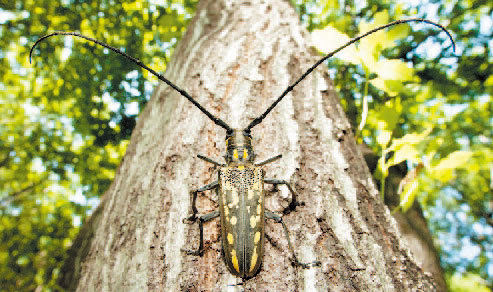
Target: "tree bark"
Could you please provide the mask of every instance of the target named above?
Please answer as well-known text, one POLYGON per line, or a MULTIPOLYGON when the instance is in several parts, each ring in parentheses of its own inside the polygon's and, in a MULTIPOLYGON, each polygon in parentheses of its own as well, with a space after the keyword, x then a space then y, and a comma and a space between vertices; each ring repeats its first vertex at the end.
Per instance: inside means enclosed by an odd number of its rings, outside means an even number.
MULTIPOLYGON (((280 224, 268 221, 262 270, 254 277, 244 281, 231 275, 222 261, 218 219, 204 225, 205 253, 202 257, 186 256, 180 249, 198 247, 198 227, 182 224, 189 211, 189 191, 213 181, 217 175, 212 166, 196 158, 198 153, 219 159, 225 152, 225 131, 215 125, 193 105, 166 85, 160 84, 140 116, 124 158, 109 190, 105 193, 99 210, 76 242, 82 242, 83 252, 74 247, 72 262, 78 269, 68 263, 61 284, 80 291, 367 291, 435 291, 435 286, 431 278, 423 272, 403 245, 394 220, 380 199, 362 155, 357 148, 350 127, 325 68, 321 66, 296 87, 251 133, 258 160, 282 153, 282 159, 265 167, 267 177, 290 181, 304 205, 284 217, 298 257, 303 261, 321 260, 321 267, 303 269, 291 266, 289 250, 280 224)), ((223 0, 204 0, 199 3, 196 14, 167 69, 166 76, 193 96, 205 107, 235 128, 243 128, 254 118, 262 113, 284 89, 320 58, 307 44, 308 35, 298 22, 298 17, 288 1, 274 0, 229 1, 223 0)), ((281 185, 279 192, 272 192, 266 201, 266 208, 277 213, 288 205, 289 191, 281 185)), ((208 192, 198 198, 199 213, 203 214, 217 209, 216 193, 208 192)))

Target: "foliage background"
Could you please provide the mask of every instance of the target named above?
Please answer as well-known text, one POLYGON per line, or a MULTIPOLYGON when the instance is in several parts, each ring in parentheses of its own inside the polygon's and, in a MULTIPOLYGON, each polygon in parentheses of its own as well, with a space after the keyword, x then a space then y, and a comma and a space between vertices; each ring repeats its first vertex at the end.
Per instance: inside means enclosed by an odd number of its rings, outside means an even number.
MULTIPOLYGON (((78 39, 59 37, 41 43, 36 50, 33 65, 28 62, 29 48, 37 38, 55 30, 78 31, 123 49, 158 71, 165 72, 167 63, 193 14, 197 1, 172 1, 138 0, 121 3, 111 0, 90 0, 12 1, 0 0, 0 279, 0 291, 54 291, 59 289, 56 280, 67 250, 81 225, 94 208, 112 180, 140 111, 148 100, 157 80, 115 54, 78 39)), ((425 17, 443 24, 452 32, 458 48, 454 55, 444 33, 425 25, 415 24, 384 31, 329 60, 328 68, 360 142, 365 142, 381 157, 375 177, 384 183, 389 166, 405 161, 410 171, 401 195, 401 207, 394 212, 404 212, 415 199, 422 204, 437 246, 451 291, 490 291, 493 287, 493 182, 492 124, 493 108, 491 97, 493 89, 492 41, 493 9, 486 1, 423 1, 418 4, 404 0, 391 3, 381 0, 355 1, 332 1, 292 0, 302 22, 312 34, 315 46, 322 52, 327 51, 334 41, 366 31, 373 25, 408 17, 425 17)))

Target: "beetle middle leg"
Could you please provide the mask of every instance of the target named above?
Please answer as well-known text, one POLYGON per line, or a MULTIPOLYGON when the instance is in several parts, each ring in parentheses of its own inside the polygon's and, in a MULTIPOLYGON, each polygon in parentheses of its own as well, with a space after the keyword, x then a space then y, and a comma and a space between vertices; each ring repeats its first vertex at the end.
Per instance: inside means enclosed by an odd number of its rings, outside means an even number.
POLYGON ((201 216, 197 217, 199 221, 199 246, 197 250, 193 250, 183 249, 182 247, 181 251, 185 252, 186 254, 191 255, 202 256, 204 250, 203 235, 203 223, 211 220, 219 216, 220 215, 219 211, 214 211, 201 216))
POLYGON ((272 179, 264 179, 264 183, 266 183, 271 184, 275 186, 280 185, 286 185, 288 188, 291 194, 291 201, 289 204, 283 211, 284 214, 288 214, 292 211, 294 211, 296 207, 300 205, 300 204, 296 199, 296 194, 290 184, 290 183, 284 180, 272 179))
POLYGON ((192 214, 188 217, 183 219, 183 223, 187 224, 191 224, 197 220, 198 219, 197 214, 198 212, 196 206, 196 201, 197 195, 199 192, 203 192, 205 191, 214 189, 218 187, 218 181, 216 181, 212 183, 190 192, 191 200, 191 206, 192 214))
POLYGON ((297 266, 301 266, 303 268, 308 268, 314 266, 320 266, 322 262, 318 261, 314 261, 310 263, 303 263, 298 260, 295 253, 289 237, 289 233, 287 227, 282 219, 282 217, 272 212, 270 212, 266 210, 264 214, 267 219, 271 219, 275 221, 277 223, 281 223, 287 240, 289 249, 292 254, 292 260, 293 264, 297 266))

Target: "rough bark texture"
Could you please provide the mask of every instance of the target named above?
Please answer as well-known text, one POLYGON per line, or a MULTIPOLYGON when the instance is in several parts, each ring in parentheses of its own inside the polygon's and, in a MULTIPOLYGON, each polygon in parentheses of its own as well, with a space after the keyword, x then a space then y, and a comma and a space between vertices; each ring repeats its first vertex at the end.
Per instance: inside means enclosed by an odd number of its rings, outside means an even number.
MULTIPOLYGON (((205 224, 205 253, 203 257, 187 256, 180 252, 181 247, 198 247, 198 228, 181 223, 189 211, 189 190, 212 181, 217 176, 212 166, 196 158, 197 153, 220 159, 225 150, 225 131, 215 125, 189 102, 165 85, 160 85, 139 118, 128 149, 112 185, 105 195, 92 227, 86 227, 88 237, 80 239, 84 251, 71 250, 77 258, 71 262, 80 264, 79 269, 63 279, 79 291, 429 291, 436 290, 432 281, 416 263, 402 243, 395 222, 379 198, 367 167, 354 141, 350 127, 324 68, 319 68, 289 94, 266 119, 252 131, 258 160, 282 153, 282 159, 265 167, 268 177, 290 180, 305 205, 284 217, 298 256, 303 261, 321 260, 323 266, 304 270, 293 267, 281 226, 272 222, 267 223, 266 232, 268 236, 262 270, 254 278, 244 281, 231 275, 222 261, 218 220, 205 224)), ((194 96, 207 108, 235 128, 242 128, 256 116, 262 113, 281 92, 320 57, 307 46, 308 36, 299 23, 298 17, 288 2, 279 0, 249 1, 206 0, 199 3, 196 15, 168 67, 166 76, 194 96)), ((278 211, 287 205, 288 191, 282 185, 279 192, 273 192, 266 202, 267 210, 278 211)), ((198 211, 202 214, 217 209, 216 194, 209 192, 198 199, 198 211)))

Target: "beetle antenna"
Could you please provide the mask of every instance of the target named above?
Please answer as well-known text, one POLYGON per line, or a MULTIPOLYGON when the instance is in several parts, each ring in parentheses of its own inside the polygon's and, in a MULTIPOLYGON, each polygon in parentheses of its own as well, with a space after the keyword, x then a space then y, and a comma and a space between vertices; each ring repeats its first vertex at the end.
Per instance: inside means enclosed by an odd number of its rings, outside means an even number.
POLYGON ((447 29, 443 26, 439 24, 426 19, 416 18, 408 19, 394 21, 385 25, 380 26, 373 29, 359 36, 355 37, 349 41, 345 44, 334 50, 325 56, 317 62, 311 67, 298 79, 293 83, 287 87, 283 93, 271 104, 263 114, 253 120, 244 130, 245 134, 249 134, 251 129, 262 121, 276 106, 288 93, 292 91, 294 87, 313 71, 317 67, 326 60, 330 58, 337 53, 343 49, 363 38, 380 30, 396 25, 404 23, 413 22, 422 22, 430 24, 435 26, 439 28, 444 31, 452 42, 453 50, 455 53, 455 43, 451 35, 447 29))
POLYGON ((226 129, 227 133, 232 133, 233 129, 222 120, 216 117, 208 111, 185 91, 174 84, 163 76, 144 64, 138 59, 133 57, 118 49, 98 40, 83 35, 75 32, 66 32, 58 31, 42 37, 37 40, 31 48, 29 58, 30 64, 33 51, 36 45, 42 41, 50 37, 58 35, 67 35, 79 37, 87 40, 109 49, 114 52, 119 54, 130 60, 142 68, 146 70, 152 74, 178 92, 187 99, 191 102, 217 125, 222 127, 222 128, 226 129))

